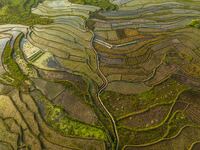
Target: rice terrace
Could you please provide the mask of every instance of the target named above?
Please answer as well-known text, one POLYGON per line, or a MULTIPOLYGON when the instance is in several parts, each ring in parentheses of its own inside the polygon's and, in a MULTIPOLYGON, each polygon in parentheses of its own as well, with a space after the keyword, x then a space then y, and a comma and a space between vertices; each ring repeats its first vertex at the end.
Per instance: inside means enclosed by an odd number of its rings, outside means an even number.
POLYGON ((200 0, 0 0, 0 127, 0 150, 200 150, 200 0))

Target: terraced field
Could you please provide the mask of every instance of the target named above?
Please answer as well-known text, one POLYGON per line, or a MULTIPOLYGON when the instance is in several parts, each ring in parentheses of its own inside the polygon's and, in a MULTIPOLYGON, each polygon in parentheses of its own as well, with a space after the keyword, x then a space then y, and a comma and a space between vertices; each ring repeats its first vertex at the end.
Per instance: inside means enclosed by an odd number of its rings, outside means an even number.
POLYGON ((98 1, 92 0, 31 0, 9 1, 0 0, 0 52, 1 56, 0 63, 0 150, 114 150, 180 150, 191 149, 198 150, 200 146, 200 41, 200 0, 102 0, 98 1))

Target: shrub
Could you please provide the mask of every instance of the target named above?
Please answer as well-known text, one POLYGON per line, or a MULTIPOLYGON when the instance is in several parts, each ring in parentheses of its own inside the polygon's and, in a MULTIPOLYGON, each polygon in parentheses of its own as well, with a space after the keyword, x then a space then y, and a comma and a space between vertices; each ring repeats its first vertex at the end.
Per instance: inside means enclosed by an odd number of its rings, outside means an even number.
POLYGON ((194 27, 200 29, 200 19, 195 19, 197 20, 192 20, 192 21, 189 25, 189 26, 194 27))

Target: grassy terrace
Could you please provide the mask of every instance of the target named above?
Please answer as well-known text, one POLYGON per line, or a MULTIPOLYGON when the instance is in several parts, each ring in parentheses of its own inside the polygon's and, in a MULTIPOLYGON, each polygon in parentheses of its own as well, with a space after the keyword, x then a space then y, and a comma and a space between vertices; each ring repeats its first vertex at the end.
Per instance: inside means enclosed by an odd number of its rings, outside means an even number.
POLYGON ((178 82, 169 79, 165 82, 164 82, 150 90, 136 95, 135 94, 129 95, 125 95, 114 92, 108 91, 103 92, 101 95, 102 100, 105 104, 106 106, 110 108, 111 113, 119 119, 123 118, 136 113, 138 112, 142 112, 142 110, 145 110, 153 106, 163 104, 169 104, 174 102, 180 93, 181 93, 188 88, 187 87, 178 83, 178 82))
POLYGON ((116 10, 118 8, 117 5, 115 5, 109 2, 111 1, 107 0, 69 0, 70 2, 78 4, 89 5, 97 6, 103 9, 104 10, 116 10))
POLYGON ((52 22, 53 21, 45 18, 41 18, 37 15, 29 13, 31 12, 31 8, 37 6, 38 3, 44 1, 42 0, 0 0, 0 24, 21 24, 26 25, 43 24, 48 24, 52 22))
MULTIPOLYGON (((200 96, 199 37, 200 20, 197 13, 200 3, 194 4, 194 0, 189 1, 183 0, 174 1, 160 0, 153 1, 147 0, 133 0, 125 4, 117 6, 113 4, 108 0, 68 0, 79 5, 68 5, 67 0, 47 0, 31 14, 31 9, 44 0, 0 0, 0 24, 16 24, 34 25, 27 37, 30 43, 22 52, 19 47, 23 34, 19 35, 14 42, 7 42, 2 58, 3 66, 6 71, 5 78, 12 81, 4 82, 3 77, 0 87, 0 92, 7 88, 7 83, 11 85, 6 94, 0 96, 0 134, 0 150, 4 141, 11 144, 14 149, 32 149, 40 150, 44 149, 61 150, 75 149, 98 150, 116 149, 133 150, 147 149, 164 150, 172 149, 176 150, 186 149, 200 141, 200 96), (96 43, 93 50, 90 44, 94 34, 85 29, 85 17, 96 11, 91 24, 97 39, 116 45, 112 49, 96 43), (53 55, 54 56, 44 55, 40 51, 30 58, 32 64, 24 59, 23 54, 32 48, 31 44, 53 55), (54 18, 58 21, 51 25, 52 20, 41 18, 40 15, 54 18), (98 6, 102 11, 96 8, 90 6, 98 6), (102 85, 108 85, 104 90, 102 85), (119 6, 122 11, 117 11, 119 6), (100 103, 102 101, 106 109, 100 103), (104 77, 108 79, 102 81, 104 77), (19 137, 13 134, 17 133, 19 137)), ((13 29, 10 34, 12 37, 13 29)))
MULTIPOLYGON (((106 140, 106 135, 102 129, 92 125, 86 124, 78 120, 76 120, 70 117, 63 108, 64 106, 54 104, 42 94, 40 90, 35 90, 32 94, 36 101, 45 107, 40 111, 44 111, 46 115, 44 117, 48 124, 54 128, 56 130, 66 136, 74 136, 92 138, 103 140, 106 140)), ((66 89, 75 91, 76 90, 77 90, 74 85, 70 84, 72 83, 65 81, 67 82, 58 82, 66 85, 66 89)), ((74 94, 84 97, 80 92, 78 94, 78 92, 74 94)))
POLYGON ((17 49, 19 49, 19 45, 20 41, 23 36, 23 34, 22 34, 18 36, 14 44, 14 46, 12 49, 10 44, 8 41, 4 50, 3 59, 4 64, 8 70, 9 72, 9 76, 11 76, 14 80, 15 81, 14 84, 15 86, 19 86, 25 79, 25 77, 21 71, 18 65, 15 61, 13 57, 14 51, 17 49))

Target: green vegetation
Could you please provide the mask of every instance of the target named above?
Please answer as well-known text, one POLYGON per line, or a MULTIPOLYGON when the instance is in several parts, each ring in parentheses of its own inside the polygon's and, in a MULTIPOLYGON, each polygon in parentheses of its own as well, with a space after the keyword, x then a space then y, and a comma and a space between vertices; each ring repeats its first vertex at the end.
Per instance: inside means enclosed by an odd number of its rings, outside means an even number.
POLYGON ((192 21, 189 25, 189 26, 200 29, 200 19, 194 19, 196 20, 192 20, 192 21))
POLYGON ((109 0, 69 0, 70 2, 79 4, 88 5, 92 5, 97 6, 105 10, 116 10, 118 8, 117 5, 112 4, 109 0))
POLYGON ((179 134, 183 127, 190 125, 192 125, 192 124, 189 120, 184 114, 184 113, 180 111, 176 111, 176 112, 170 114, 166 121, 163 122, 161 126, 159 126, 156 128, 150 128, 145 130, 141 130, 133 129, 125 127, 119 127, 119 132, 123 135, 131 135, 133 139, 129 140, 129 137, 125 137, 127 138, 122 141, 124 144, 137 145, 144 145, 149 144, 156 143, 163 140, 177 136, 179 134))
POLYGON ((100 139, 105 140, 106 137, 103 131, 95 127, 89 126, 90 125, 85 125, 82 123, 71 119, 66 116, 62 117, 61 116, 65 114, 64 110, 61 107, 53 105, 48 105, 48 107, 47 111, 48 111, 47 115, 47 119, 50 124, 55 128, 57 129, 62 133, 66 135, 71 135, 83 137, 93 137, 97 139, 100 139))
POLYGON ((14 50, 19 48, 19 44, 21 39, 23 35, 24 34, 22 34, 18 36, 15 41, 14 46, 12 49, 11 46, 9 42, 8 41, 4 50, 3 59, 3 63, 4 61, 5 66, 9 72, 9 74, 14 80, 14 84, 15 86, 19 86, 21 83, 21 82, 25 80, 25 77, 21 71, 18 65, 15 61, 13 57, 14 50))
POLYGON ((65 81, 67 80, 63 81, 57 81, 57 83, 59 83, 65 86, 66 90, 67 88, 69 92, 70 91, 75 95, 81 98, 84 98, 87 94, 87 89, 81 89, 74 84, 69 81, 65 81))
POLYGON ((35 6, 37 6, 38 3, 42 1, 40 0, 4 0, 0 0, 0 24, 22 24, 26 25, 43 24, 48 24, 52 22, 52 20, 44 18, 41 18, 40 16, 33 14, 31 14, 31 8, 35 6))
POLYGON ((104 140, 106 140, 106 135, 101 129, 94 126, 88 125, 73 119, 68 117, 66 113, 62 107, 53 104, 44 96, 38 92, 37 93, 38 95, 41 103, 43 103, 44 107, 44 111, 46 111, 45 120, 55 129, 61 133, 67 136, 67 135, 84 137, 93 138, 104 140))
POLYGON ((185 115, 181 112, 177 112, 170 120, 169 125, 168 123, 169 129, 167 136, 164 138, 170 138, 176 135, 180 130, 180 129, 189 124, 189 121, 185 115))
POLYGON ((125 135, 131 135, 129 136, 128 136, 121 141, 123 144, 121 145, 141 145, 145 144, 144 145, 148 143, 154 143, 155 141, 159 141, 165 134, 167 130, 167 126, 168 125, 164 124, 163 125, 153 129, 141 131, 129 129, 124 127, 119 127, 119 133, 123 135, 125 137, 125 135))
POLYGON ((157 105, 166 104, 170 104, 174 102, 177 98, 179 94, 186 90, 187 90, 188 87, 175 81, 175 80, 170 79, 156 86, 150 90, 136 95, 135 94, 127 95, 122 94, 110 91, 106 91, 101 94, 101 97, 104 103, 117 118, 120 117, 130 115, 135 112, 147 109, 150 107, 157 105), (122 107, 124 108, 119 108, 122 107), (127 109, 122 109, 125 108, 127 109))
POLYGON ((167 103, 171 101, 172 102, 176 99, 179 94, 180 93, 186 89, 188 88, 185 85, 181 84, 174 80, 170 80, 170 79, 165 82, 159 85, 154 87, 152 90, 142 93, 137 96, 140 101, 143 101, 143 104, 146 104, 146 106, 153 105, 150 103, 167 103))

